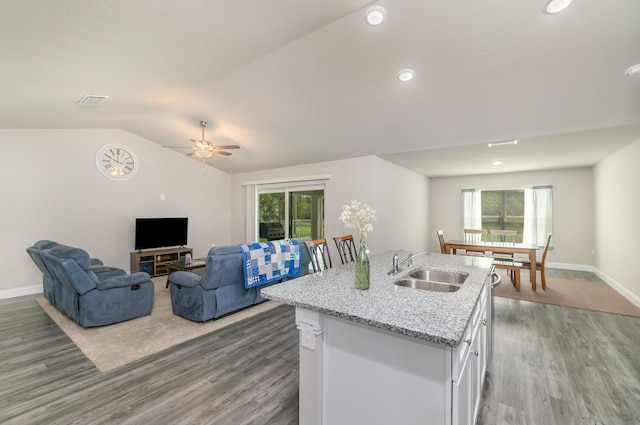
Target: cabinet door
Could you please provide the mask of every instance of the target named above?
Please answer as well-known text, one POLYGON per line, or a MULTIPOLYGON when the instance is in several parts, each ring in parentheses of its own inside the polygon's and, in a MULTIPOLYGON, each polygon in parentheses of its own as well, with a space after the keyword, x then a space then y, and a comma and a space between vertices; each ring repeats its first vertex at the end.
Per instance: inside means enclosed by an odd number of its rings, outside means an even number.
POLYGON ((457 382, 453 382, 452 388, 453 392, 452 397, 452 425, 469 425, 473 423, 473 413, 472 390, 473 388, 471 364, 474 361, 468 357, 460 374, 457 382))
POLYGON ((469 369, 471 383, 470 408, 471 416, 469 422, 465 422, 471 425, 475 424, 480 403, 482 382, 481 373, 482 368, 480 354, 481 333, 480 329, 483 325, 479 325, 474 336, 474 340, 471 346, 469 358, 469 369))
POLYGON ((471 370, 472 378, 471 402, 472 406, 472 419, 471 424, 475 424, 478 415, 483 389, 484 380, 486 372, 487 346, 487 323, 483 316, 487 313, 485 308, 481 313, 479 322, 474 336, 474 340, 470 349, 469 360, 471 370))
POLYGON ((486 308, 481 312, 480 319, 480 324, 478 334, 478 346, 479 356, 478 360, 480 366, 479 370, 480 376, 480 397, 482 394, 482 389, 484 382, 488 365, 488 345, 490 342, 488 339, 489 332, 488 327, 490 322, 487 317, 489 313, 486 308))

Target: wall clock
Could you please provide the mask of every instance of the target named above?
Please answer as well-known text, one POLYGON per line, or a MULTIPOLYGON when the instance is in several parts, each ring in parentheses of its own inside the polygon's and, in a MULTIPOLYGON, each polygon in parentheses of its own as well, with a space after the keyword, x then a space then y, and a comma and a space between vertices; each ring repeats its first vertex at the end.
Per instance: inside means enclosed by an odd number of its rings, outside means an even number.
POLYGON ((117 144, 107 144, 99 149, 96 155, 96 164, 99 170, 107 177, 114 180, 125 180, 130 178, 136 173, 138 166, 138 161, 133 151, 129 148, 123 145, 117 144))

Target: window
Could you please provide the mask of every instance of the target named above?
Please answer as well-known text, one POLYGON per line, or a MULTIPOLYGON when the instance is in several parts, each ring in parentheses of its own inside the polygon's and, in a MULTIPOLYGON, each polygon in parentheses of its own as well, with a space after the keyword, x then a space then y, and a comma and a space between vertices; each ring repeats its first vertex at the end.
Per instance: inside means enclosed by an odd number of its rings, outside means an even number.
POLYGON ((481 192, 482 218, 482 228, 488 231, 497 229, 504 230, 515 230, 517 233, 516 242, 522 242, 523 238, 524 224, 524 190, 489 190, 481 192))
POLYGON ((516 230, 517 234, 516 241, 528 244, 535 244, 541 248, 545 245, 547 236, 552 233, 553 202, 552 186, 537 186, 529 188, 514 190, 491 190, 463 189, 461 201, 462 210, 461 214, 462 220, 461 233, 463 228, 481 228, 489 231, 493 229, 516 230))

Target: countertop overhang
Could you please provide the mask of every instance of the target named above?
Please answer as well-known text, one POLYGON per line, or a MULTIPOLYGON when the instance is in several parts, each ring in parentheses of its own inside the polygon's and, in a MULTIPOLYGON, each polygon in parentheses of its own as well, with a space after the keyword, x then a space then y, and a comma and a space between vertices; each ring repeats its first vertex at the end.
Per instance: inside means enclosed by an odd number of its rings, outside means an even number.
MULTIPOLYGON (((370 256, 370 287, 367 291, 355 289, 355 263, 351 263, 261 289, 261 295, 265 298, 401 334, 454 348, 458 346, 491 268, 493 259, 469 256, 433 254, 414 258, 412 267, 405 267, 395 275, 389 275, 394 250, 370 256), (414 270, 421 269, 468 273, 468 277, 458 291, 449 293, 429 291, 398 286, 394 282, 407 276, 414 270)), ((406 258, 407 253, 402 252, 400 258, 406 258)))

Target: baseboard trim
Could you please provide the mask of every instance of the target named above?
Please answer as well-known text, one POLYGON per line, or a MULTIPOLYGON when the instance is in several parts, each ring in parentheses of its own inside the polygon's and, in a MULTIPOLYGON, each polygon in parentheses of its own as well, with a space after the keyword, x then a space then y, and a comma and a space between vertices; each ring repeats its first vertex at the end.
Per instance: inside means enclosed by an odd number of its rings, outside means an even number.
POLYGON ((594 273, 606 282, 610 286, 637 307, 640 308, 640 296, 633 293, 628 289, 614 279, 595 267, 594 269, 594 273))
POLYGON ((556 269, 571 270, 579 271, 594 272, 594 267, 591 265, 578 264, 564 263, 558 263, 546 262, 544 267, 556 269))
POLYGON ((0 291, 0 299, 6 299, 42 293, 42 285, 34 285, 32 286, 3 290, 0 291))

